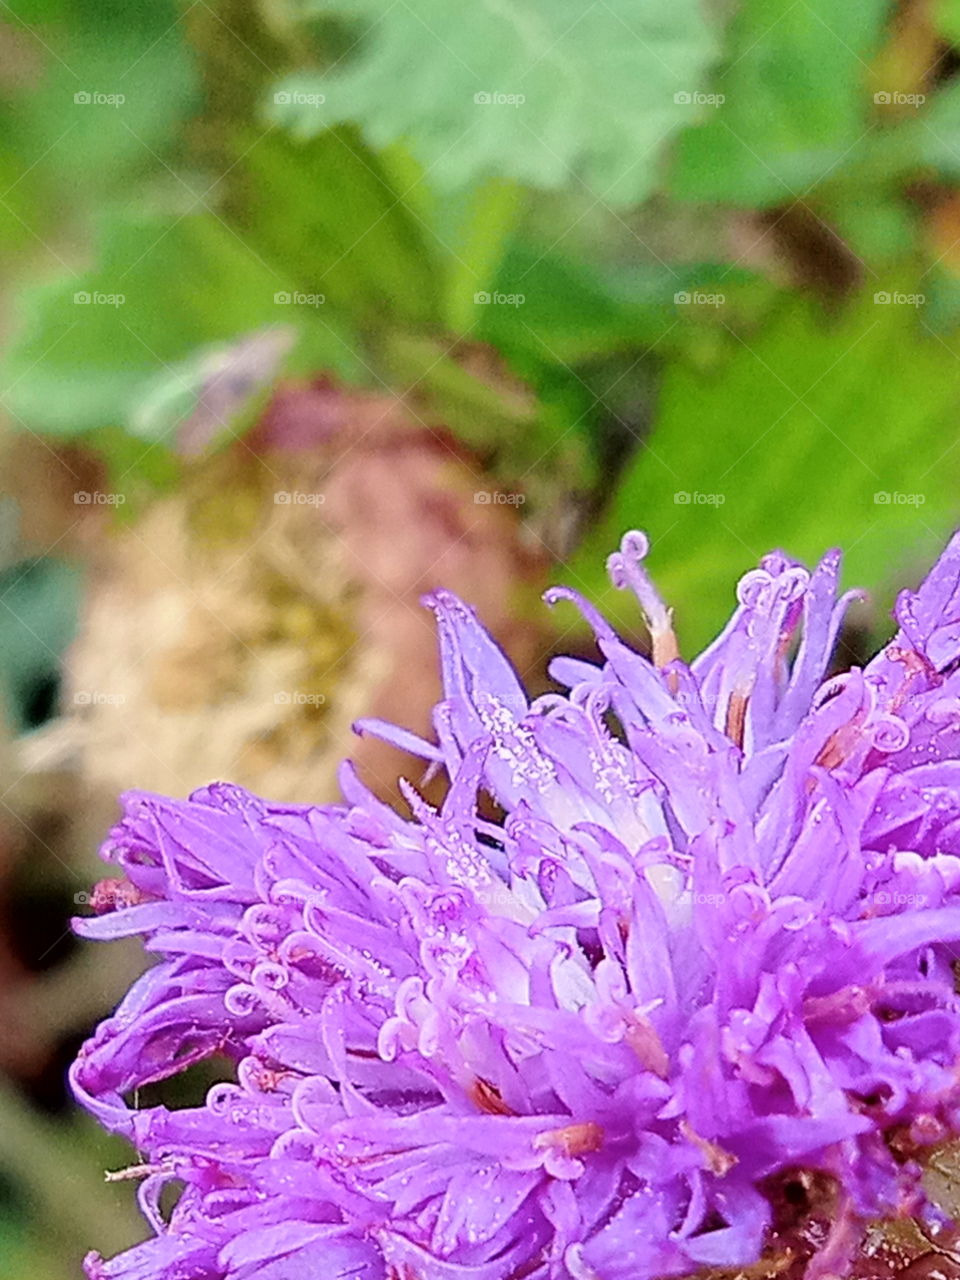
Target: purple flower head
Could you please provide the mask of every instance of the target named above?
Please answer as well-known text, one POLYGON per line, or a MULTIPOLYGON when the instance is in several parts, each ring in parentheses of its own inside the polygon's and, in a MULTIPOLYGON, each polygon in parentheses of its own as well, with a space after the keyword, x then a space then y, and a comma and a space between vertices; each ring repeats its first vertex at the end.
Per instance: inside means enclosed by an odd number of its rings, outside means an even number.
POLYGON ((768 1181, 793 1169, 822 1171, 838 1190, 837 1223, 807 1275, 845 1274, 861 1219, 928 1213, 917 1153, 960 1130, 960 1013, 953 972, 960 926, 960 534, 918 591, 897 601, 898 634, 869 666, 826 677, 849 596, 837 599, 839 555, 829 554, 812 573, 777 551, 742 579, 728 627, 690 666, 679 660, 670 617, 644 572, 645 538, 630 533, 609 563, 614 583, 637 594, 652 633, 652 661, 627 646, 586 602, 560 587, 547 600, 574 601, 593 627, 603 662, 556 659, 552 675, 567 691, 529 701, 514 671, 465 605, 443 591, 434 596, 445 685, 432 744, 375 721, 358 727, 415 751, 450 780, 439 811, 407 787, 411 820, 372 798, 345 767, 340 806, 277 807, 228 785, 210 786, 182 802, 134 792, 103 853, 124 874, 95 895, 102 913, 76 925, 89 938, 141 935, 158 959, 82 1051, 71 1076, 80 1101, 138 1149, 140 1200, 154 1238, 111 1261, 88 1257, 91 1280, 646 1280, 757 1260, 771 1222, 768 1181), (216 1054, 230 1067, 199 1108, 135 1107, 135 1090, 216 1054), (166 1184, 180 1189, 171 1214, 160 1211, 166 1184))

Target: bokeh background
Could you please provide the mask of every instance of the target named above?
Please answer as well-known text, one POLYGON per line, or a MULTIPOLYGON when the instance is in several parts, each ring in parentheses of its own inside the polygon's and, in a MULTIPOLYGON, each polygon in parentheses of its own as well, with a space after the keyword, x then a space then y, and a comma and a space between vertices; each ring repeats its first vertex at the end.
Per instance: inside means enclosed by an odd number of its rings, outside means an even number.
POLYGON ((643 644, 636 604, 608 586, 603 559, 630 526, 651 533, 652 563, 689 655, 723 622, 739 575, 774 545, 807 560, 836 544, 847 550, 846 582, 870 588, 843 640, 846 661, 861 659, 885 632, 890 601, 940 546, 960 512, 960 3, 956 0, 513 0, 506 6, 425 0, 18 0, 0 4, 0 702, 0 1274, 7 1280, 67 1280, 93 1245, 109 1254, 141 1236, 130 1183, 102 1177, 135 1161, 72 1109, 62 1076, 73 1052, 144 962, 137 947, 82 948, 69 936, 69 916, 87 911, 98 846, 129 786, 180 793, 227 776, 279 799, 332 799, 338 758, 353 753, 370 785, 389 799, 409 759, 349 733, 355 716, 375 713, 425 732, 436 687, 432 627, 418 597, 442 584, 470 599, 536 689, 550 651, 591 648, 571 609, 548 614, 537 598, 550 579, 579 587, 643 644))

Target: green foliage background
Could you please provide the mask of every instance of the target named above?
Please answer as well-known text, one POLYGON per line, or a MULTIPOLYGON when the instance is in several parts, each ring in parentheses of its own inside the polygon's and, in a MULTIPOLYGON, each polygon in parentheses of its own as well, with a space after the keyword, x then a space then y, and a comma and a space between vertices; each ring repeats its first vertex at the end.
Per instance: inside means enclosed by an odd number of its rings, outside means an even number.
POLYGON ((723 617, 735 575, 773 544, 807 558, 838 542, 850 549, 849 573, 886 597, 893 582, 935 546, 955 519, 958 289, 950 219, 960 164, 960 83, 956 76, 957 5, 773 0, 598 5, 522 0, 508 6, 374 0, 116 4, 93 0, 32 0, 7 10, 11 59, 23 65, 4 80, 0 254, 14 280, 2 372, 3 404, 13 426, 59 438, 81 436, 115 462, 127 486, 169 475, 164 454, 197 399, 204 355, 249 334, 283 324, 294 332, 284 371, 328 370, 352 384, 400 389, 469 442, 504 480, 531 490, 542 513, 576 502, 579 538, 559 547, 571 578, 623 614, 603 582, 602 558, 628 524, 650 529, 657 573, 676 605, 687 644, 701 643, 723 617), (491 349, 504 379, 523 378, 536 406, 525 412, 458 357, 466 343, 491 349), (277 294, 323 295, 322 305, 279 307, 277 294), (123 296, 118 306, 77 304, 82 294, 123 296), (475 302, 476 295, 523 297, 520 305, 475 302))
MULTIPOLYGON (((631 626, 636 612, 607 586, 602 562, 627 527, 645 527, 653 541, 652 565, 690 650, 722 623, 737 576, 775 545, 807 560, 838 543, 848 551, 847 582, 867 585, 881 604, 926 561, 958 519, 960 375, 960 3, 894 4, 886 0, 606 0, 517 0, 459 5, 433 0, 12 0, 0 41, 0 263, 5 279, 0 407, 5 430, 82 442, 108 462, 115 485, 133 493, 176 482, 175 432, 197 404, 207 363, 230 344, 266 329, 290 331, 273 375, 325 370, 350 385, 406 392, 425 420, 447 424, 503 482, 530 493, 531 528, 563 562, 560 573, 631 626), (313 306, 281 301, 300 294, 324 297, 313 306), (477 373, 477 351, 495 374, 477 373)), ((67 640, 77 590, 34 588, 34 572, 0 622, 8 687, 38 630, 55 649, 67 640)), ((18 1276, 60 1272, 56 1240, 23 1254, 24 1206, 14 1193, 0 1219, 0 1245, 18 1276)), ((225 430, 242 428, 264 390, 262 381, 239 397, 225 430)))

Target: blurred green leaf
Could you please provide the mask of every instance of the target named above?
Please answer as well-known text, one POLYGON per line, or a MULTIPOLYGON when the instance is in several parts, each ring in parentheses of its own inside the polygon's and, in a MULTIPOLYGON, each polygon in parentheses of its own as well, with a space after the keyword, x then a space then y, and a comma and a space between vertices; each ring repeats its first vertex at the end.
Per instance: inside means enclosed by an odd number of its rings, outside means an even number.
POLYGON ((742 207, 765 207, 798 197, 841 165, 868 129, 872 102, 864 82, 868 59, 877 47, 888 7, 886 0, 852 0, 839 6, 832 0, 811 0, 798 6, 793 0, 746 0, 731 25, 727 63, 714 88, 724 101, 708 112, 710 119, 681 136, 672 183, 674 192, 683 199, 727 201, 742 207))
POLYGON ((30 288, 22 296, 21 321, 2 368, 9 385, 5 400, 21 421, 32 428, 65 438, 107 426, 123 426, 135 434, 157 438, 164 423, 169 432, 178 421, 170 396, 180 386, 184 414, 193 410, 198 388, 180 363, 212 343, 233 340, 272 326, 291 326, 298 336, 297 359, 301 367, 329 367, 350 375, 356 368, 352 341, 338 322, 326 320, 317 295, 303 295, 212 213, 179 217, 115 216, 104 226, 98 266, 76 278, 30 288), (144 403, 158 399, 158 380, 167 386, 168 413, 145 414, 144 403))
POLYGON ((487 463, 494 474, 517 483, 527 478, 532 488, 541 479, 545 488, 572 488, 589 482, 591 469, 586 417, 576 412, 576 403, 558 394, 535 395, 534 387, 518 382, 516 375, 496 354, 480 347, 455 348, 428 338, 395 333, 386 336, 382 353, 383 367, 391 384, 407 390, 411 400, 419 405, 424 423, 441 422, 487 463))
POLYGON ((571 363, 640 344, 659 344, 668 337, 682 315, 676 299, 694 289, 707 289, 722 284, 728 290, 750 278, 749 272, 715 263, 670 264, 665 262, 613 267, 575 259, 518 239, 512 243, 501 264, 488 303, 476 309, 476 335, 505 352, 525 366, 530 355, 538 362, 571 363))
POLYGON ((955 179, 960 177, 960 82, 954 81, 934 94, 924 108, 918 111, 916 119, 905 123, 902 127, 905 140, 901 147, 905 163, 912 160, 913 166, 924 165, 935 167, 943 176, 955 179))
POLYGON ((45 688, 56 688, 61 655, 74 636, 80 600, 81 580, 76 570, 63 562, 52 558, 44 558, 12 565, 0 572, 0 689, 12 725, 17 732, 36 726, 36 703, 45 688))
POLYGON ((276 131, 266 138, 241 139, 242 170, 231 216, 239 232, 305 292, 322 292, 334 307, 380 327, 391 321, 421 327, 440 322, 440 285, 434 253, 436 246, 405 205, 402 191, 395 190, 383 165, 351 130, 331 131, 309 142, 295 142, 276 131))
POLYGON ((0 107, 0 192, 0 254, 3 258, 22 259, 27 251, 37 243, 37 236, 42 237, 46 229, 47 213, 42 174, 33 165, 18 133, 16 112, 6 107, 0 107))
POLYGON ((76 0, 58 7, 61 11, 36 13, 37 5, 28 6, 30 29, 48 55, 42 82, 23 93, 18 102, 18 130, 28 154, 55 175, 72 200, 86 205, 100 200, 107 187, 120 185, 130 172, 153 169, 181 123, 199 106, 199 92, 195 63, 183 36, 180 12, 172 0, 136 0, 126 5, 76 0))
POLYGON ((197 456, 225 433, 241 433, 259 413, 297 336, 294 328, 275 326, 231 342, 202 347, 177 364, 164 369, 147 383, 127 425, 131 434, 148 441, 167 440, 176 437, 179 453, 197 456))
POLYGON ((672 302, 678 276, 668 266, 630 269, 630 290, 614 285, 610 271, 519 242, 511 246, 496 277, 490 303, 477 310, 477 335, 501 349, 521 356, 529 350, 538 361, 570 362, 620 348, 643 339, 660 337, 676 319, 672 302), (513 305, 497 299, 518 298, 523 301, 513 305))
POLYGON ((895 184, 903 185, 913 177, 929 177, 932 169, 942 179, 953 182, 960 178, 960 82, 954 78, 912 106, 904 105, 890 122, 861 137, 840 174, 837 192, 841 208, 861 218, 874 206, 888 207, 891 200, 902 200, 895 184))
POLYGON ((960 44, 960 0, 934 0, 932 11, 933 20, 937 28, 951 43, 960 44))
POLYGON ((511 5, 452 6, 444 0, 424 0, 415 7, 372 0, 305 5, 312 12, 341 13, 367 23, 357 55, 335 74, 291 76, 274 95, 273 114, 301 136, 313 136, 334 121, 356 120, 374 147, 405 139, 439 186, 455 188, 486 177, 507 177, 549 189, 576 179, 592 187, 606 201, 618 204, 639 201, 653 189, 662 147, 689 119, 690 108, 674 98, 702 86, 717 51, 717 29, 698 0, 639 6, 628 0, 584 7, 578 0, 517 0, 511 5))
POLYGON ((898 192, 884 189, 872 189, 861 183, 855 188, 845 183, 829 205, 830 221, 847 246, 863 261, 875 264, 901 259, 915 247, 917 234, 916 214, 898 192))
POLYGON ((688 358, 668 367, 662 384, 659 417, 650 439, 628 467, 607 512, 575 562, 570 580, 586 583, 620 621, 636 620, 627 600, 603 581, 600 565, 626 529, 640 526, 650 533, 654 547, 652 568, 666 597, 676 608, 685 653, 691 654, 720 627, 737 577, 776 545, 809 562, 832 545, 844 547, 848 582, 881 588, 917 554, 931 555, 960 513, 960 448, 955 446, 957 351, 929 332, 913 306, 878 302, 869 293, 841 317, 829 321, 816 306, 794 299, 780 300, 771 316, 756 331, 730 335, 721 357, 699 367, 688 358))
POLYGON ((14 25, 20 24, 31 25, 62 18, 71 7, 68 0, 14 0, 5 6, 6 19, 14 25))
POLYGON ((478 317, 476 295, 490 289, 524 205, 524 193, 515 183, 493 180, 481 183, 438 200, 431 211, 430 224, 438 241, 447 251, 448 268, 445 295, 445 314, 449 327, 457 332, 469 332, 475 325, 478 317))

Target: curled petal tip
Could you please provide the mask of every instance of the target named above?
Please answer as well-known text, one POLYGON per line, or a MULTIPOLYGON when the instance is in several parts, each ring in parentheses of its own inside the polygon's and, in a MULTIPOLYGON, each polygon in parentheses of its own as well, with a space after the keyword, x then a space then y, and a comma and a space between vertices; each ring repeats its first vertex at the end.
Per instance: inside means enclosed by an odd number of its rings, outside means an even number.
POLYGON ((642 530, 631 530, 623 535, 620 549, 622 554, 641 561, 645 559, 650 549, 650 543, 648 535, 642 530))

